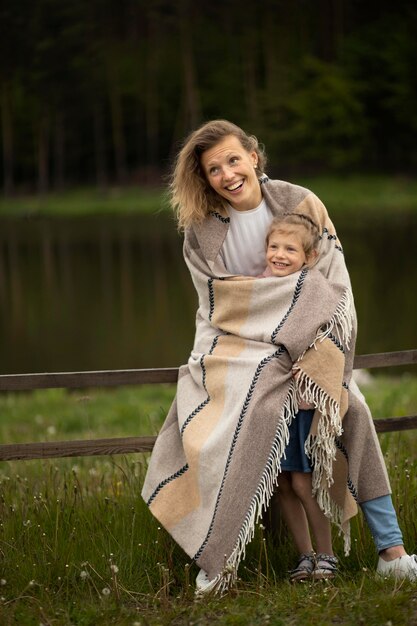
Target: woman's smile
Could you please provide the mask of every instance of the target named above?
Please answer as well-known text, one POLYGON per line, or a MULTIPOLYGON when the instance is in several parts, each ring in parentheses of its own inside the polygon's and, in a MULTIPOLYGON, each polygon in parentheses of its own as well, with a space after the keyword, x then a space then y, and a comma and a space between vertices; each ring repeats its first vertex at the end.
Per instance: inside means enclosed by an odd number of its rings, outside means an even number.
POLYGON ((201 157, 201 165, 210 186, 236 210, 243 211, 254 209, 261 203, 262 195, 255 168, 257 164, 257 155, 255 151, 251 152, 245 150, 238 139, 231 135, 226 137, 211 148, 205 151, 201 157))
POLYGON ((233 193, 234 192, 239 191, 243 185, 244 181, 242 180, 235 183, 226 187, 227 190, 233 193))

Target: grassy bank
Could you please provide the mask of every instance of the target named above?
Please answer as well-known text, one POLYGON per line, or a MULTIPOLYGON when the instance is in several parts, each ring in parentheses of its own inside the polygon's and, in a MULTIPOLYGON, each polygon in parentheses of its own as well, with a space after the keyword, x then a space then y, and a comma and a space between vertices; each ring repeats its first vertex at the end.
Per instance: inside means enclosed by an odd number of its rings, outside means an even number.
MULTIPOLYGON (((353 524, 353 548, 350 557, 341 556, 341 575, 332 583, 289 586, 285 572, 293 564, 295 553, 290 541, 279 543, 259 528, 239 571, 240 579, 237 588, 223 599, 212 599, 200 604, 193 602, 194 579, 197 569, 151 516, 139 495, 148 457, 139 454, 110 458, 85 458, 3 463, 0 467, 0 625, 90 625, 247 624, 299 625, 357 624, 397 626, 417 624, 417 585, 377 579, 373 573, 376 558, 372 540, 360 514, 353 524)), ((36 441, 149 434, 158 432, 176 388, 168 385, 68 392, 56 390, 0 395, 0 442, 36 441)), ((392 483, 394 500, 409 551, 416 551, 417 533, 415 514, 417 502, 417 431, 381 435, 381 443, 392 483)), ((364 390, 375 418, 414 413, 417 405, 417 378, 409 376, 393 379, 378 377, 364 390)), ((342 556, 341 538, 335 535, 335 549, 342 556)))
MULTIPOLYGON (((169 211, 162 188, 145 188, 129 186, 122 188, 110 188, 106 191, 99 191, 93 188, 72 189, 58 193, 51 193, 42 197, 35 195, 18 196, 14 198, 0 199, 0 216, 24 216, 45 215, 56 216, 110 214, 152 214, 159 211, 169 211)), ((315 192, 325 203, 332 215, 342 212, 357 214, 363 212, 372 213, 405 213, 417 211, 417 180, 405 177, 370 176, 353 175, 340 177, 297 177, 289 181, 309 188, 315 192)))

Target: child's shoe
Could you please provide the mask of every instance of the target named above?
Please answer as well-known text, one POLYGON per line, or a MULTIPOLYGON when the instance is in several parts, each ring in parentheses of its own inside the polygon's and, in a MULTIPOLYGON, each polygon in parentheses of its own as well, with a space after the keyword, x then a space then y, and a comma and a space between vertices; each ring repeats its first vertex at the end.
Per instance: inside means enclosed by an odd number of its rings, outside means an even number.
POLYGON ((391 576, 400 579, 407 579, 414 582, 417 582, 417 557, 414 553, 413 555, 405 555, 390 561, 386 561, 380 557, 377 566, 377 573, 382 576, 391 576))
POLYGON ((313 580, 322 580, 334 578, 338 571, 338 560, 335 556, 322 553, 316 555, 316 565, 312 575, 313 580))
POLYGON ((315 568, 316 558, 314 552, 310 552, 312 553, 301 554, 298 561, 297 565, 294 569, 289 572, 289 578, 290 582, 302 582, 308 579, 310 579, 315 568))

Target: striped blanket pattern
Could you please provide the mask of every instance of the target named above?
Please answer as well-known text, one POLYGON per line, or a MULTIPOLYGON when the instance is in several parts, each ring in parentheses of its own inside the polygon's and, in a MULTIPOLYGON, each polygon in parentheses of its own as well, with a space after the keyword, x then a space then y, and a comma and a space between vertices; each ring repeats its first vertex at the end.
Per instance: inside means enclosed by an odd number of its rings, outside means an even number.
POLYGON ((184 255, 199 299, 194 346, 187 364, 180 367, 176 396, 159 434, 150 460, 142 494, 152 513, 190 557, 216 581, 215 590, 221 593, 233 584, 247 545, 279 482, 280 464, 288 439, 288 427, 297 411, 300 399, 313 404, 315 413, 306 449, 314 464, 313 491, 322 509, 344 534, 346 554, 350 546, 349 521, 357 511, 357 503, 390 493, 389 481, 369 410, 362 395, 351 377, 356 335, 356 317, 350 282, 341 245, 323 204, 312 192, 296 185, 263 177, 261 181, 263 195, 274 214, 284 211, 304 212, 318 224, 321 234, 319 258, 314 268, 306 268, 287 277, 253 278, 228 274, 218 254, 228 229, 228 214, 221 209, 184 233, 184 255))

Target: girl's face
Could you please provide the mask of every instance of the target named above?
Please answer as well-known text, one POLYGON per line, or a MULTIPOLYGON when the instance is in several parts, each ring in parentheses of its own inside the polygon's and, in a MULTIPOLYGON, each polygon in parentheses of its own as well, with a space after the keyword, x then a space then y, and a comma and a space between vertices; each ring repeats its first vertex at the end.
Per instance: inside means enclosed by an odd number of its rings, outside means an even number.
POLYGON ((302 243, 301 236, 295 233, 288 233, 278 230, 274 230, 269 237, 266 255, 267 266, 274 276, 283 277, 291 274, 300 270, 303 266, 309 260, 304 251, 302 243))
POLYGON ((207 180, 211 187, 235 209, 239 211, 244 211, 254 209, 261 203, 262 195, 255 168, 258 159, 256 151, 248 152, 244 149, 239 140, 233 135, 229 135, 201 155, 201 165, 207 180))

